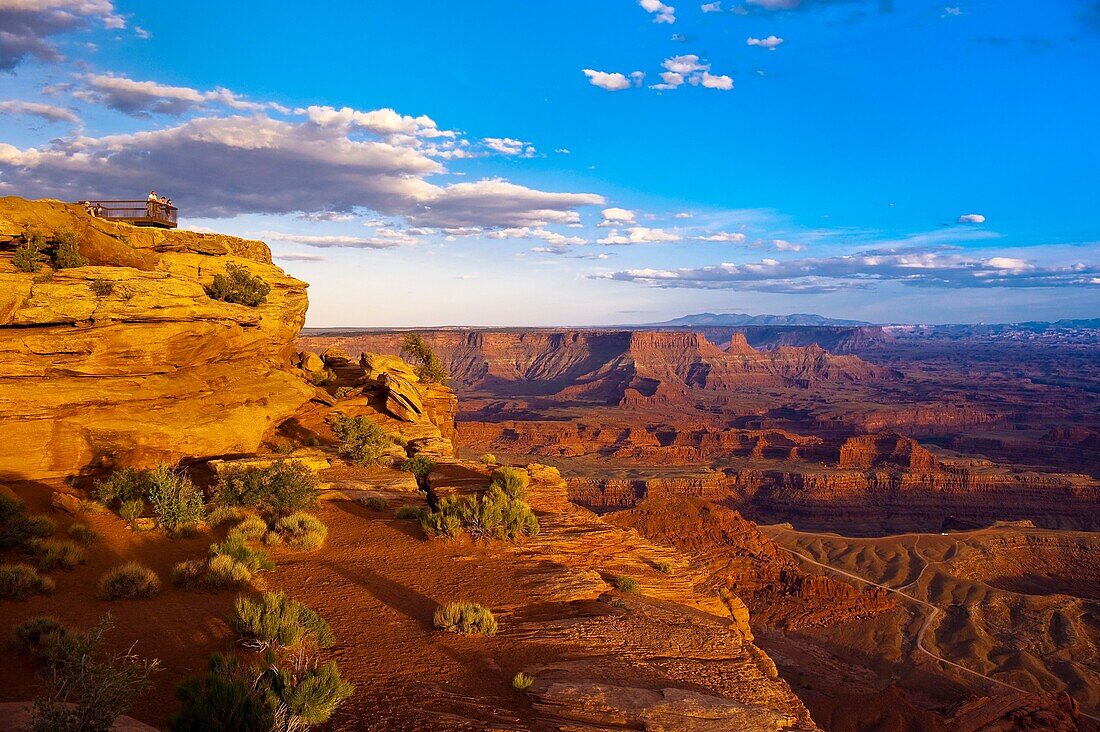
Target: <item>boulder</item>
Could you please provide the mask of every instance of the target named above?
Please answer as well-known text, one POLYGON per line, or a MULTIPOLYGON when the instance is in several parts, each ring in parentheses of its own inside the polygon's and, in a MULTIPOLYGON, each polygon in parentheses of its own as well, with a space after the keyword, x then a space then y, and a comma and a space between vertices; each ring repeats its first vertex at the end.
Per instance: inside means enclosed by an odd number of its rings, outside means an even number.
POLYGON ((71 494, 55 491, 51 497, 51 504, 55 510, 74 515, 80 511, 81 502, 79 498, 71 494))

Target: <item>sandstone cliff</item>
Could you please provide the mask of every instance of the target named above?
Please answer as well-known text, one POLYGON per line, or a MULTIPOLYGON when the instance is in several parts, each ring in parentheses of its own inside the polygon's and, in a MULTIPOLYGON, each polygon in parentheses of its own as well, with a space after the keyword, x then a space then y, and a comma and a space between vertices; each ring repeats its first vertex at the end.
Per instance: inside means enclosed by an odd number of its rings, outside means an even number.
POLYGON ((10 197, 0 199, 0 435, 0 477, 28 479, 59 477, 111 465, 133 465, 255 451, 266 429, 289 416, 312 396, 315 390, 290 368, 293 340, 303 323, 307 306, 306 285, 274 266, 266 244, 222 235, 143 228, 91 217, 80 207, 55 201, 31 201, 10 197), (50 235, 71 230, 89 266, 27 273, 13 267, 12 254, 28 226, 50 235), (240 265, 272 287, 266 302, 255 308, 211 299, 204 288, 230 265, 240 265))

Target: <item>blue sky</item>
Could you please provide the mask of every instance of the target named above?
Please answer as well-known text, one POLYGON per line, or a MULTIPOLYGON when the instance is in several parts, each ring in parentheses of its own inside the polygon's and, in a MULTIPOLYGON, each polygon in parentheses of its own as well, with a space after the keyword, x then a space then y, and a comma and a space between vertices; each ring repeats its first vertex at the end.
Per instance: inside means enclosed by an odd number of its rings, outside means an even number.
POLYGON ((698 311, 804 312, 888 322, 1000 321, 1100 316, 1100 224, 1095 213, 1100 151, 1100 2, 1079 0, 1043 3, 825 0, 747 0, 717 3, 609 0, 593 3, 328 2, 322 5, 190 2, 184 10, 111 0, 0 0, 0 159, 0 193, 40 197, 139 197, 152 186, 174 197, 186 226, 264 238, 287 270, 311 283, 310 325, 535 325, 649 322, 698 311))

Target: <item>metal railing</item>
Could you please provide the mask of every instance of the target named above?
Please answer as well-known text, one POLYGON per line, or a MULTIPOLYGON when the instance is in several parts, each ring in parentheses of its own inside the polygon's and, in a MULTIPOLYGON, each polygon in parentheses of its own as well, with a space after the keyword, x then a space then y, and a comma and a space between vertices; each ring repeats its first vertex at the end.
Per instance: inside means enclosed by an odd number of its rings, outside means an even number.
POLYGON ((83 205, 88 212, 101 218, 155 226, 176 227, 178 223, 178 209, 174 206, 150 200, 131 200, 101 201, 81 201, 78 205, 83 205))

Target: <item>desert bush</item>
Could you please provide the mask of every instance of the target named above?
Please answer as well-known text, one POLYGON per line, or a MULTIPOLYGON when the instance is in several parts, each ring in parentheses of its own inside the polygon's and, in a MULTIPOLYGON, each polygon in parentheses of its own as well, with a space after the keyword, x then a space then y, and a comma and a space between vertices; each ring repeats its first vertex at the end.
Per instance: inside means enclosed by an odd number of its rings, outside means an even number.
POLYGON ((437 608, 433 617, 434 626, 440 629, 466 635, 475 635, 480 634, 488 636, 494 635, 498 628, 497 622, 491 611, 478 604, 466 602, 447 602, 437 608))
POLYGON ((161 464, 150 473, 149 501, 152 505, 159 524, 170 533, 176 533, 188 526, 202 521, 205 517, 205 508, 202 492, 181 472, 173 471, 167 464, 161 464))
POLYGON ((41 674, 48 688, 47 694, 35 702, 29 727, 34 732, 107 732, 114 722, 149 685, 152 674, 159 670, 159 662, 142 659, 129 650, 114 654, 104 648, 103 636, 113 626, 109 613, 94 628, 83 634, 66 634, 45 646, 43 655, 44 667, 41 674))
POLYGON ((203 579, 204 587, 214 591, 239 587, 251 583, 253 575, 249 568, 228 555, 218 555, 209 559, 206 573, 203 579))
POLYGON ((335 638, 328 624, 313 611, 303 604, 286 596, 280 592, 265 592, 257 601, 243 596, 237 598, 230 624, 241 636, 246 645, 255 648, 289 648, 307 642, 320 648, 326 648, 334 644, 335 638))
POLYGON ((252 574, 264 571, 272 571, 275 567, 274 563, 262 548, 252 547, 247 544, 242 535, 229 533, 222 542, 211 546, 208 551, 208 557, 211 561, 218 556, 225 556, 230 558, 247 569, 252 574))
POLYGON ((423 518, 426 512, 423 507, 412 505, 405 505, 398 508, 395 513, 395 518, 402 520, 411 519, 419 521, 423 518))
POLYGON ((55 246, 53 254, 53 263, 56 269, 64 269, 88 266, 89 260, 80 254, 76 236, 72 231, 66 230, 57 233, 54 238, 55 246))
POLYGON ((433 460, 423 455, 418 454, 407 460, 401 465, 401 469, 411 473, 415 476, 418 486, 421 490, 426 492, 429 488, 429 476, 435 470, 437 463, 433 460))
POLYGON ((245 517, 230 532, 238 534, 247 541, 262 541, 269 530, 267 522, 255 515, 245 517))
POLYGON ((377 463, 391 442, 385 431, 363 416, 336 415, 332 423, 332 431, 340 442, 338 449, 339 454, 354 464, 363 465, 377 463))
POLYGON ((114 292, 115 286, 113 281, 104 279, 97 279, 89 282, 89 287, 96 297, 108 297, 114 292))
POLYGON ((123 501, 119 508, 119 516, 128 523, 132 524, 135 520, 143 515, 145 509, 144 502, 140 499, 123 501))
POLYGON ((425 342, 419 334, 412 333, 405 336, 403 341, 402 348, 403 353, 413 360, 416 366, 415 371, 420 381, 428 383, 448 384, 449 376, 442 362, 425 342))
POLYGON ((512 680, 512 686, 515 691, 526 691, 532 686, 534 679, 533 677, 521 671, 516 674, 515 675, 512 680))
POLYGON ((246 509, 236 506, 231 506, 217 505, 210 509, 205 520, 210 527, 217 527, 229 523, 237 524, 253 514, 246 509))
POLYGON ((46 245, 45 238, 41 231, 28 227, 22 232, 22 241, 14 251, 12 262, 16 269, 23 272, 32 273, 39 271, 47 259, 43 251, 46 245))
POLYGON ((127 467, 114 471, 111 475, 95 484, 93 494, 97 500, 109 506, 114 505, 119 505, 128 501, 147 499, 152 486, 151 471, 127 467))
POLYGON ((440 502, 437 510, 425 514, 421 521, 422 528, 429 537, 454 537, 459 530, 464 531, 475 539, 489 539, 514 540, 522 536, 535 536, 539 530, 538 520, 528 505, 520 500, 509 497, 498 484, 493 484, 479 497, 450 497, 440 502))
POLYGON ((252 276, 246 268, 240 265, 228 264, 226 273, 215 275, 212 284, 207 290, 208 295, 213 299, 255 307, 265 302, 271 290, 271 286, 258 277, 252 276))
POLYGON ((374 511, 382 511, 387 508, 387 504, 386 500, 380 497, 371 497, 365 498, 359 500, 360 505, 374 511))
POLYGON ((208 562, 201 560, 188 560, 176 564, 173 568, 171 574, 171 580, 174 585, 187 589, 196 589, 203 585, 208 568, 208 562))
POLYGON ((279 519, 275 524, 272 531, 282 543, 293 549, 301 551, 312 551, 322 546, 327 536, 328 527, 313 515, 301 511, 279 519))
POLYGON ((36 556, 41 571, 50 571, 56 569, 73 570, 77 565, 86 563, 86 555, 84 550, 71 541, 48 540, 34 540, 29 546, 36 556))
POLYGON ((672 574, 673 566, 671 562, 667 560, 660 560, 655 563, 655 568, 660 572, 664 574, 672 574))
POLYGON ((70 633, 57 619, 51 616, 39 616, 23 622, 13 628, 12 636, 7 645, 13 652, 21 654, 28 654, 33 658, 39 658, 51 644, 59 641, 70 633))
POLYGON ((0 565, 0 599, 7 599, 22 600, 33 594, 48 594, 54 590, 56 584, 48 577, 41 576, 31 565, 19 563, 0 565))
POLYGON ((99 582, 98 597, 103 600, 111 601, 123 599, 149 599, 161 590, 161 583, 159 578, 153 570, 146 566, 137 562, 129 562, 109 570, 101 577, 99 582))
POLYGON ((300 728, 322 723, 328 720, 335 711, 354 691, 354 687, 342 679, 335 661, 293 672, 286 669, 269 670, 270 683, 277 696, 300 728))
POLYGON ((496 465, 497 461, 496 456, 490 453, 486 453, 481 455, 478 459, 482 464, 487 465, 496 465))
POLYGON ((639 583, 632 578, 622 575, 613 575, 610 579, 612 585, 621 592, 628 593, 638 592, 639 588, 639 583))
POLYGON ((280 460, 267 467, 248 466, 227 468, 220 477, 214 496, 214 503, 220 506, 236 506, 252 508, 265 515, 284 516, 303 509, 316 506, 319 493, 315 474, 309 467, 299 461, 280 460))
POLYGON ((176 690, 176 695, 182 706, 180 710, 170 721, 169 728, 174 732, 206 732, 214 730, 241 732, 270 732, 277 729, 275 718, 278 701, 273 694, 266 694, 256 687, 257 672, 243 668, 236 656, 216 654, 209 661, 206 673, 200 678, 187 679, 176 690))
POLYGON ((494 470, 491 479, 491 485, 496 485, 510 498, 521 501, 525 499, 526 490, 529 483, 529 473, 525 470, 512 467, 499 467, 494 470))
POLYGON ((101 538, 98 532, 87 525, 82 523, 73 523, 69 528, 67 534, 74 540, 85 545, 90 545, 96 543, 101 538))
POLYGON ((30 541, 47 537, 53 534, 57 524, 47 516, 40 515, 27 516, 25 505, 21 500, 4 494, 0 494, 0 549, 22 547, 30 541))

